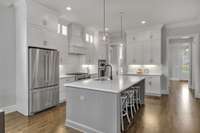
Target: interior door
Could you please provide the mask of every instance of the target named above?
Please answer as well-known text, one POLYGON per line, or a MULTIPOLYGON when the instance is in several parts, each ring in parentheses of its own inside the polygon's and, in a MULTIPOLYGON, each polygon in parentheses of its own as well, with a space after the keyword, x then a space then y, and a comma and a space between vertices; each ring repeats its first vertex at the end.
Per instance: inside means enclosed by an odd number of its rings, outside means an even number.
POLYGON ((47 76, 48 82, 48 86, 52 86, 60 84, 59 83, 59 52, 57 51, 52 50, 50 51, 49 49, 48 54, 48 58, 47 67, 48 65, 47 72, 48 73, 47 76))
POLYGON ((31 89, 35 89, 44 87, 46 84, 46 71, 45 73, 46 67, 46 57, 45 50, 33 48, 29 48, 29 88, 31 89))

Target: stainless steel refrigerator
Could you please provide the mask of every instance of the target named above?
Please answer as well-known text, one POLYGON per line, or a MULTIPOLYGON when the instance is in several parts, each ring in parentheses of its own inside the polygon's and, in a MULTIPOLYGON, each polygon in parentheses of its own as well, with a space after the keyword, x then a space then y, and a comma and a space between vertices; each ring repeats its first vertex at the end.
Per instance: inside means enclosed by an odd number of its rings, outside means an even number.
POLYGON ((43 49, 39 48, 29 47, 29 97, 29 115, 33 115, 33 114, 41 111, 54 106, 58 104, 59 100, 59 52, 56 50, 43 49))

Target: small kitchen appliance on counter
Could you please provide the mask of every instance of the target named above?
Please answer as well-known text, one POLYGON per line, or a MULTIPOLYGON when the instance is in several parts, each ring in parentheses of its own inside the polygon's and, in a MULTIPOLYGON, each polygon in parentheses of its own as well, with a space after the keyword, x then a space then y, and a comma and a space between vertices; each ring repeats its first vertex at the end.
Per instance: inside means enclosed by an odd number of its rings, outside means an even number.
POLYGON ((5 126, 4 113, 1 109, 0 111, 0 133, 5 133, 5 126))

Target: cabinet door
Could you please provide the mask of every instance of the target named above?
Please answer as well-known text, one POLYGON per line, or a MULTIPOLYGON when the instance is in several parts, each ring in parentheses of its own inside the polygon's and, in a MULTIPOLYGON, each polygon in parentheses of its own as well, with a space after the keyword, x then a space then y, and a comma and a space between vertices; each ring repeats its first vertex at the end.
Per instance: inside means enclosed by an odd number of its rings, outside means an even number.
POLYGON ((161 93, 161 89, 160 80, 160 76, 153 76, 155 77, 151 77, 151 92, 154 94, 160 95, 161 93))
POLYGON ((136 43, 133 47, 133 63, 136 64, 143 64, 143 60, 144 56, 143 57, 144 53, 143 55, 144 42, 143 42, 139 41, 141 42, 136 42, 136 43))
POLYGON ((47 30, 44 30, 44 34, 43 45, 45 45, 45 47, 53 49, 56 49, 57 47, 58 38, 58 34, 51 32, 47 30))
POLYGON ((151 30, 150 35, 152 40, 153 39, 161 39, 161 30, 160 29, 158 30, 151 30))
POLYGON ((59 62, 61 65, 66 64, 67 64, 68 58, 67 60, 68 54, 68 44, 67 37, 62 35, 58 35, 58 40, 56 44, 56 48, 59 52, 59 58, 60 56, 59 62))
POLYGON ((27 14, 28 20, 29 23, 40 26, 56 33, 57 31, 58 18, 57 18, 56 14, 57 13, 50 9, 49 9, 46 7, 36 2, 32 1, 28 1, 27 6, 28 4, 27 10, 28 10, 27 14))
POLYGON ((152 56, 152 64, 161 64, 161 40, 159 39, 152 39, 151 42, 152 56))
POLYGON ((149 40, 145 40, 144 42, 143 40, 144 46, 143 53, 144 55, 143 60, 144 62, 142 63, 147 65, 152 63, 152 53, 151 44, 149 40))
POLYGON ((36 25, 28 24, 27 37, 27 42, 29 46, 39 47, 44 48, 49 48, 56 49, 57 47, 58 38, 58 34, 52 32, 48 30, 42 28, 36 25))
POLYGON ((61 78, 60 80, 59 93, 59 102, 61 103, 65 101, 66 97, 66 93, 64 85, 65 83, 69 83, 75 81, 74 77, 70 77, 66 78, 61 78))
POLYGON ((148 94, 151 95, 155 95, 156 96, 161 94, 161 87, 160 80, 160 76, 149 76, 145 78, 146 82, 145 83, 145 92, 148 96, 148 94))
POLYGON ((127 44, 127 54, 126 52, 127 56, 127 63, 128 65, 133 64, 135 63, 133 59, 135 58, 133 58, 134 54, 133 56, 134 48, 134 46, 129 44, 128 46, 127 44))
POLYGON ((128 45, 127 48, 127 64, 143 64, 143 43, 138 42, 134 42, 134 44, 132 45, 128 45))
POLYGON ((44 43, 44 39, 45 37, 43 29, 42 29, 39 27, 34 25, 28 24, 27 33, 27 43, 29 46, 40 47, 46 47, 46 45, 44 43))

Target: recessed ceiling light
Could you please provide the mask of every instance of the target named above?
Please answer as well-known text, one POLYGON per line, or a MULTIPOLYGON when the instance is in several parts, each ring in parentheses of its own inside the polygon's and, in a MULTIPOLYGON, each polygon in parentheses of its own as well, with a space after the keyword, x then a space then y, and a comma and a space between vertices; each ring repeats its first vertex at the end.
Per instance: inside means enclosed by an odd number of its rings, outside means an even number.
POLYGON ((67 11, 71 11, 73 9, 69 6, 67 6, 66 9, 67 11))
POLYGON ((142 22, 141 20, 141 24, 146 24, 147 22, 143 20, 142 22))

